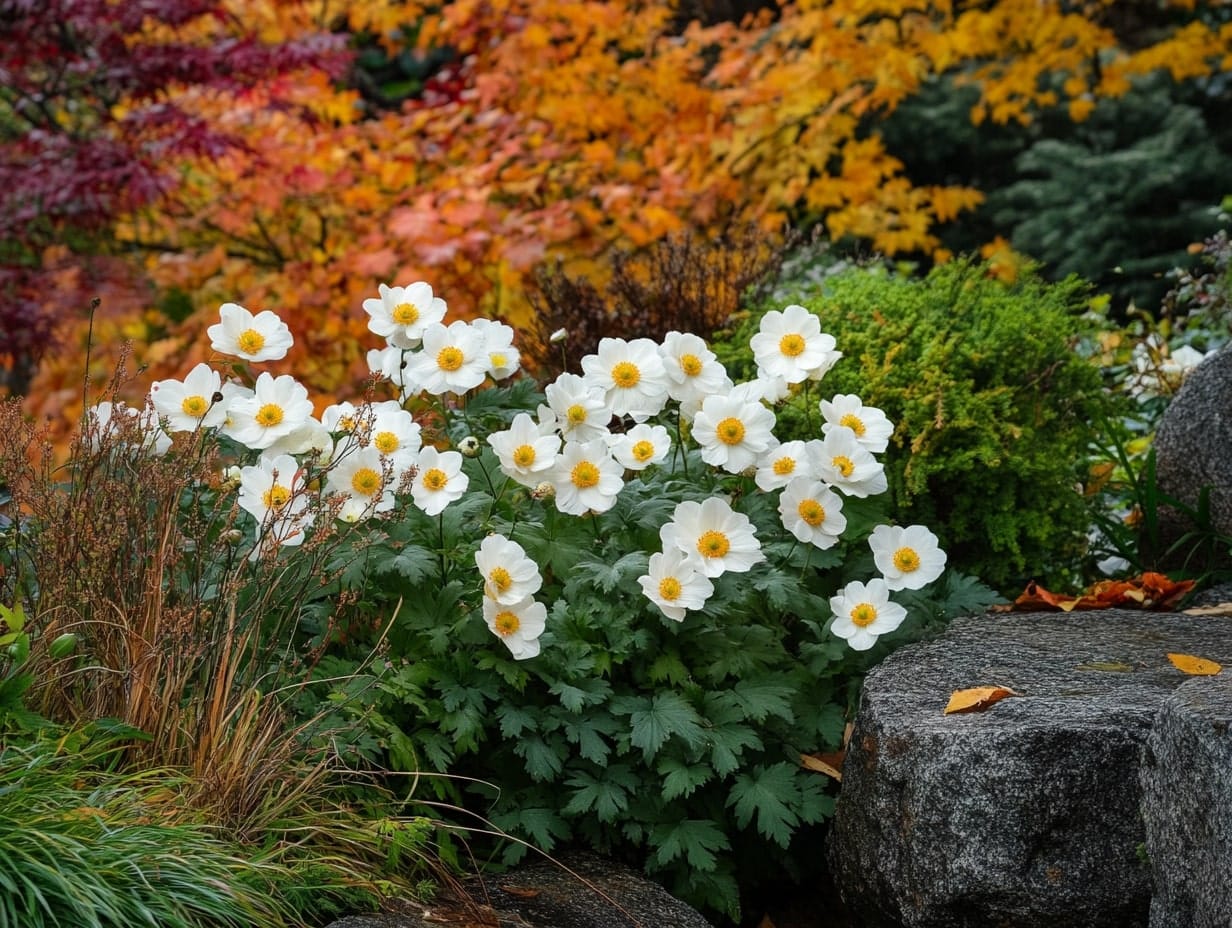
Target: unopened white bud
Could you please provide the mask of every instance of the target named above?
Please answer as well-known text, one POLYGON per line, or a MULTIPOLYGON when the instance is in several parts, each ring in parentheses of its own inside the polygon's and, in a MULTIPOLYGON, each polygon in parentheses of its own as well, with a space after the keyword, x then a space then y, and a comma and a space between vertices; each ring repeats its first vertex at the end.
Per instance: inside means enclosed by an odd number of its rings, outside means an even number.
POLYGON ((567 329, 562 327, 552 332, 549 338, 549 343, 556 344, 564 341, 567 337, 567 329))
POLYGON ((458 444, 459 451, 466 457, 473 458, 479 455, 481 448, 480 442, 474 435, 464 437, 458 444))
POLYGON ((537 484, 532 493, 532 498, 539 500, 544 500, 553 498, 556 492, 555 487, 552 483, 545 481, 537 484))

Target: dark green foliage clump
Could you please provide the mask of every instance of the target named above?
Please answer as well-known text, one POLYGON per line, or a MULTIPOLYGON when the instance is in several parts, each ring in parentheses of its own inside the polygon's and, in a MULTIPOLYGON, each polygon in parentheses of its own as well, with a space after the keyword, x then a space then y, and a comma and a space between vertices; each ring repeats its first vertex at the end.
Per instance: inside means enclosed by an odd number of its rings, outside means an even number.
MULTIPOLYGON (((892 498, 891 507, 902 523, 922 523, 938 534, 954 568, 975 575, 1008 594, 1030 578, 1059 579, 1079 558, 1086 542, 1087 518, 1082 496, 1076 489, 1089 443, 1113 401, 1102 387, 1099 369, 1075 352, 1079 340, 1097 324, 1084 314, 1086 289, 1077 279, 1048 285, 1029 273, 1010 285, 991 278, 985 267, 969 262, 955 262, 935 269, 924 279, 913 279, 880 269, 855 269, 827 279, 818 295, 804 302, 836 339, 844 357, 817 387, 799 395, 779 417, 778 439, 819 435, 817 400, 851 392, 884 411, 897 426, 884 460, 892 498)), ((760 323, 757 311, 714 347, 733 379, 746 379, 757 372, 747 343, 760 323)))

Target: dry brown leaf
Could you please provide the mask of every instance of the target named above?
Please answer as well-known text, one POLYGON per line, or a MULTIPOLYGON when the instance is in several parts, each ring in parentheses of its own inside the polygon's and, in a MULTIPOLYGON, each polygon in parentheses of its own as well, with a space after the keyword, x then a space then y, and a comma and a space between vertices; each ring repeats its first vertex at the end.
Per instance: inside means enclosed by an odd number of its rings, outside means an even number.
POLYGON ((1194 607, 1182 610, 1185 614, 1198 615, 1232 615, 1232 602, 1226 602, 1204 607, 1194 607))
POLYGON ((1175 653, 1168 653, 1167 656, 1170 662, 1179 670, 1185 674, 1203 676, 1209 676, 1219 674, 1222 669, 1222 665, 1212 660, 1202 658, 1191 655, 1175 653))
POLYGON ((843 781, 841 769, 845 750, 825 754, 800 754, 801 765, 808 769, 825 774, 839 782, 843 781))
POLYGON ((944 710, 944 714, 949 714, 982 711, 999 701, 1007 697, 1021 695, 1006 687, 998 686, 965 689, 954 691, 944 710))

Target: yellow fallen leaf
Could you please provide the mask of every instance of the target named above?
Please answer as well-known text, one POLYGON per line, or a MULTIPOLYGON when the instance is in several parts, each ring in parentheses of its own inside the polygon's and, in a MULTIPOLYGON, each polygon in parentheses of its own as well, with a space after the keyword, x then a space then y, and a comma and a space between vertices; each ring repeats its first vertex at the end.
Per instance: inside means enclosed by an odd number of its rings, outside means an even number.
POLYGON ((1214 661, 1185 654, 1169 653, 1167 655, 1170 662, 1182 672, 1191 675, 1201 675, 1206 676, 1219 674, 1222 669, 1222 665, 1214 661))
POLYGON ((982 711, 999 701, 1007 697, 1021 695, 1006 687, 998 686, 980 687, 954 691, 944 710, 944 714, 982 711))
POLYGON ((1199 615, 1232 615, 1232 602, 1226 602, 1210 606, 1202 607, 1195 607, 1183 610, 1184 614, 1199 615))
MULTIPOLYGON (((842 781, 841 767, 829 762, 826 757, 834 758, 830 755, 820 755, 800 754, 800 762, 805 768, 825 774, 838 782, 842 781)), ((841 765, 841 759, 837 762, 841 765)))

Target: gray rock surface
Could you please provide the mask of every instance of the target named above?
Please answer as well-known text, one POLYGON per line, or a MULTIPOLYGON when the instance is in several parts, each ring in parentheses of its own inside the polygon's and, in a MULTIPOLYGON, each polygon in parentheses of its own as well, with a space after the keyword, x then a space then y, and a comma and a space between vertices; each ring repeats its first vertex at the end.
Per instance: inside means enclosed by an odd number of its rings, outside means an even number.
MULTIPOLYGON (((1227 452, 1232 446, 1232 350, 1224 349, 1207 358, 1191 373, 1170 403, 1159 424, 1154 441, 1157 483, 1164 492, 1179 499, 1191 507, 1197 507, 1202 487, 1211 486, 1209 501, 1212 525, 1224 534, 1232 535, 1232 455, 1227 452)), ((1166 506, 1160 515, 1164 549, 1193 527, 1191 522, 1166 506)), ((1166 561, 1165 566, 1180 566, 1166 561)))
POLYGON ((1151 881, 1138 849, 1146 838, 1140 814, 1139 766, 1151 724, 1166 698, 1187 678, 1167 661, 1166 652, 1193 654, 1232 664, 1232 619, 1116 610, 1076 613, 1012 613, 958 618, 938 639, 900 649, 868 675, 844 768, 844 779, 827 853, 834 879, 847 904, 869 924, 937 928, 1128 928, 1147 925, 1151 881), (942 714, 953 690, 1002 684, 1020 693, 976 714, 942 714))
POLYGON ((1232 679, 1222 675, 1187 680, 1165 701, 1149 737, 1141 773, 1146 848, 1155 884, 1150 910, 1150 928, 1226 928, 1232 924, 1232 679))
POLYGON ((468 882, 466 887, 471 897, 466 903, 444 901, 434 905, 402 904, 397 912, 376 915, 350 916, 334 922, 327 928, 439 928, 464 915, 461 924, 489 925, 498 928, 712 928, 700 914, 675 898, 657 884, 629 868, 593 854, 575 852, 560 859, 567 869, 543 859, 520 867, 508 873, 468 882))

